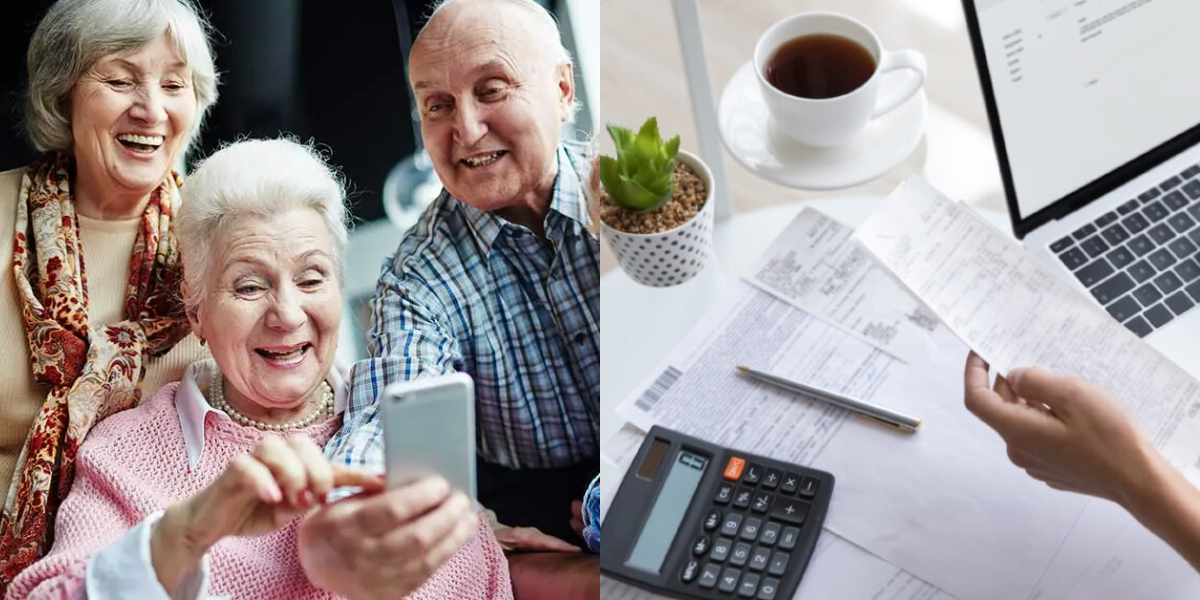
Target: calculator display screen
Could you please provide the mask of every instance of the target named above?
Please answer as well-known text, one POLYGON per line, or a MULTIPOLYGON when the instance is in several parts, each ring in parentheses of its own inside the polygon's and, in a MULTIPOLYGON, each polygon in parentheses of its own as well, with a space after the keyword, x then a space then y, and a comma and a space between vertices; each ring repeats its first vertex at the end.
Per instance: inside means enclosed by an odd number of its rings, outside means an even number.
POLYGON ((659 573, 670 546, 703 476, 709 459, 681 450, 673 463, 655 502, 649 512, 642 530, 627 561, 626 566, 655 574, 659 573))

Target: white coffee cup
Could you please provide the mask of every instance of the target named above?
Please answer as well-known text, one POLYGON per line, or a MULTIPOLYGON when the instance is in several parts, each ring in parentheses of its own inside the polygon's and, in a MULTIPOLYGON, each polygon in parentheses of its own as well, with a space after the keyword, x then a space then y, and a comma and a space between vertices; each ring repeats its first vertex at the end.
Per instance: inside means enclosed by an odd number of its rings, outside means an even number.
POLYGON ((759 38, 754 51, 755 70, 774 127, 796 141, 812 146, 829 147, 845 143, 861 132, 872 119, 895 109, 918 92, 924 82, 926 70, 926 58, 916 50, 885 51, 876 34, 862 22, 848 16, 827 12, 809 12, 794 15, 774 24, 759 38), (778 49, 788 42, 800 37, 817 34, 835 35, 847 38, 859 44, 871 54, 875 61, 875 70, 864 84, 846 94, 826 99, 811 99, 787 94, 770 83, 766 76, 767 65, 778 49), (881 74, 900 69, 910 70, 913 75, 880 95, 881 74))

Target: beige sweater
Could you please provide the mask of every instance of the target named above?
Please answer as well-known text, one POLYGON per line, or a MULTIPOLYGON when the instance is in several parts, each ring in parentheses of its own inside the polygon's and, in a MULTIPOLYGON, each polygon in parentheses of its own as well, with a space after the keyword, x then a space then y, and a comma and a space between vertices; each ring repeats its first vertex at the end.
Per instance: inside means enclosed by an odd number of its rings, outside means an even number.
MULTIPOLYGON (((0 240, 7 240, 7 250, 0 254, 0 386, 0 500, 5 497, 20 453, 34 418, 48 394, 48 388, 34 381, 17 291, 12 270, 11 240, 14 232, 16 207, 21 181, 22 169, 0 172, 0 240)), ((98 324, 123 320, 123 301, 129 276, 130 254, 138 232, 138 220, 106 221, 79 216, 79 221, 88 282, 89 322, 98 324)), ((146 377, 142 384, 142 400, 151 399, 164 384, 180 379, 187 365, 209 355, 190 334, 165 356, 150 360, 146 377)))

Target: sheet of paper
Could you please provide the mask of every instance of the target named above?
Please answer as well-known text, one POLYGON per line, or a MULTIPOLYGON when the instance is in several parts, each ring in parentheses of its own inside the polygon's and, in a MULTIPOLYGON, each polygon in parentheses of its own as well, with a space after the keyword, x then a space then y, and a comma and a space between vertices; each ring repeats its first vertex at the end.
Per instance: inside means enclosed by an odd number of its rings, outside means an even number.
POLYGON ((1056 373, 1080 377, 1111 392, 1127 406, 1164 455, 1194 483, 1200 484, 1200 383, 1114 320, 1102 308, 1058 277, 968 208, 948 199, 917 176, 903 183, 858 230, 855 236, 907 288, 942 319, 956 335, 1002 373, 1016 366, 1036 366, 1056 373))
POLYGON ((1025 597, 1031 591, 1087 500, 1082 497, 1057 493, 1009 464, 1000 438, 962 407, 962 371, 967 349, 941 326, 925 339, 922 353, 907 364, 816 318, 743 282, 716 304, 654 372, 616 410, 643 430, 660 424, 712 442, 830 471, 837 481, 826 527, 855 544, 963 600, 1025 597), (760 364, 762 369, 892 408, 924 419, 920 433, 904 434, 852 416, 849 412, 738 376, 736 364, 760 364))
POLYGON ((886 271, 876 266, 868 253, 849 240, 855 230, 810 207, 805 207, 794 219, 747 273, 746 278, 750 283, 803 310, 838 326, 895 357, 906 360, 922 349, 924 337, 938 325, 936 317, 902 290, 886 271))
POLYGON ((601 444, 601 457, 610 461, 622 472, 626 471, 634 459, 645 437, 645 431, 639 429, 631 423, 625 423, 621 428, 601 444))
MULTIPOLYGON (((795 596, 796 600, 825 599, 854 600, 956 600, 947 594, 860 548, 826 529, 818 540, 817 547, 795 596)), ((644 438, 645 433, 628 424, 602 443, 602 456, 620 467, 622 473, 627 470, 644 438)), ((657 600, 666 598, 627 584, 602 576, 601 597, 605 600, 657 600)))
POLYGON ((1200 598, 1200 575, 1181 557, 1163 541, 1148 531, 1117 504, 1098 500, 1089 503, 1057 556, 1031 596, 1031 600, 1081 600, 1143 598, 1159 600, 1187 600, 1200 598))

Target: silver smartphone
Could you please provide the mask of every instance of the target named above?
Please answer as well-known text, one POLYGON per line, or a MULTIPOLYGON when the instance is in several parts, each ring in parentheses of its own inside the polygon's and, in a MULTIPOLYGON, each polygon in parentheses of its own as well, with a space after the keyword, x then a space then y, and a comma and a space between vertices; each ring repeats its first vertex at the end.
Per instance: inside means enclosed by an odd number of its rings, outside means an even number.
POLYGON ((380 399, 384 431, 387 486, 393 488, 430 474, 440 474, 453 486, 475 499, 476 495, 475 463, 476 459, 473 380, 463 372, 393 384, 386 388, 380 399))

